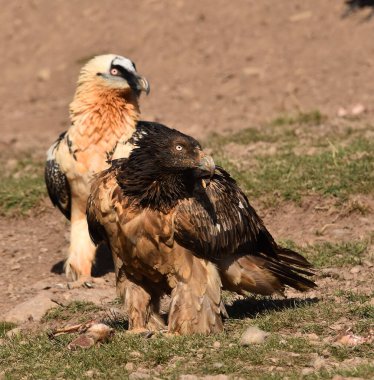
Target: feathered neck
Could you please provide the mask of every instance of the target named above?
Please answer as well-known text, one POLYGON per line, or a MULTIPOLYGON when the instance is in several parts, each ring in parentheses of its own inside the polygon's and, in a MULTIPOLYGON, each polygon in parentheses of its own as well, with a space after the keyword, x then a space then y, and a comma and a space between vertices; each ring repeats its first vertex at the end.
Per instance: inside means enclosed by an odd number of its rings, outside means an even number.
MULTIPOLYGON (((123 136, 131 136, 134 130, 140 114, 138 99, 136 95, 130 92, 116 89, 109 89, 101 84, 86 82, 88 83, 79 83, 73 100, 70 106, 70 116, 73 130, 86 138, 81 144, 91 145, 100 143, 102 141, 110 145, 123 136)), ((82 146, 80 148, 84 149, 86 147, 82 146)))
POLYGON ((157 164, 150 166, 140 166, 131 160, 131 156, 130 159, 120 160, 117 164, 119 169, 117 173, 117 182, 121 188, 125 196, 129 197, 130 202, 140 207, 146 207, 166 213, 170 211, 171 208, 175 207, 179 200, 188 198, 193 195, 196 185, 191 170, 179 172, 163 172, 159 169, 157 164))

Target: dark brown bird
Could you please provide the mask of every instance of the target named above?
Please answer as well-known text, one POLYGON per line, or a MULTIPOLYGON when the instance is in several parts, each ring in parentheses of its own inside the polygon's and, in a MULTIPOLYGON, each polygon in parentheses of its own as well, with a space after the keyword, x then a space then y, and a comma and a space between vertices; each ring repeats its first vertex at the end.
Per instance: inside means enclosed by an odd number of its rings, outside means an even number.
POLYGON ((314 287, 315 283, 305 277, 312 275, 309 262, 296 252, 278 246, 248 201, 245 195, 226 171, 214 165, 213 159, 204 153, 199 143, 191 137, 156 123, 139 122, 132 138, 135 147, 128 158, 115 160, 111 167, 98 175, 92 185, 87 207, 87 212, 90 234, 96 245, 105 240, 111 248, 116 268, 117 287, 123 298, 131 329, 137 332, 161 327, 162 323, 159 314, 159 300, 163 293, 171 294, 171 303, 168 322, 168 332, 180 334, 201 333, 205 334, 222 330, 221 309, 221 288, 223 283, 226 288, 239 292, 248 291, 261 294, 270 294, 282 291, 287 285, 301 291, 314 287))

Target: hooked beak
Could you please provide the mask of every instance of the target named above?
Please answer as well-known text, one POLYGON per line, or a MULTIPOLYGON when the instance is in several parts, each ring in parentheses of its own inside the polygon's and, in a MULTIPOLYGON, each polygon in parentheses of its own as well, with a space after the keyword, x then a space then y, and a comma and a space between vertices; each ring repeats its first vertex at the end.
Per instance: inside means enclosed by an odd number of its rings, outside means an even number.
POLYGON ((137 90, 142 91, 143 91, 148 95, 150 91, 150 87, 149 83, 145 77, 140 76, 136 76, 136 82, 137 90))
POLYGON ((199 179, 200 177, 202 181, 202 185, 205 189, 210 182, 210 180, 213 176, 215 172, 215 165, 214 161, 212 157, 204 154, 200 160, 200 161, 197 167, 197 175, 199 179))

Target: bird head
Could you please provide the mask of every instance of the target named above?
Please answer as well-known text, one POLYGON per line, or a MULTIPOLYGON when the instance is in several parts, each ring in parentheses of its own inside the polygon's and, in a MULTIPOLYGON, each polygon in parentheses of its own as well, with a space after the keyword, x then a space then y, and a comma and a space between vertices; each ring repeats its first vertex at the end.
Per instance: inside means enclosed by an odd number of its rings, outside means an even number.
POLYGON ((193 176, 192 178, 196 180, 204 179, 203 185, 206 185, 214 174, 215 170, 215 164, 213 158, 205 153, 197 140, 176 130, 168 128, 160 124, 152 123, 153 127, 141 130, 134 135, 135 145, 139 148, 132 151, 133 159, 130 155, 130 160, 134 159, 135 161, 139 159, 139 163, 144 159, 146 168, 140 169, 145 171, 149 170, 154 173, 158 172, 164 174, 181 174, 187 172, 193 176))
POLYGON ((87 62, 85 66, 81 70, 78 82, 79 86, 84 86, 84 84, 95 85, 107 89, 118 90, 126 94, 134 94, 138 97, 142 91, 149 95, 150 87, 148 81, 137 73, 135 64, 129 59, 118 55, 108 54, 94 57, 94 58, 87 62))

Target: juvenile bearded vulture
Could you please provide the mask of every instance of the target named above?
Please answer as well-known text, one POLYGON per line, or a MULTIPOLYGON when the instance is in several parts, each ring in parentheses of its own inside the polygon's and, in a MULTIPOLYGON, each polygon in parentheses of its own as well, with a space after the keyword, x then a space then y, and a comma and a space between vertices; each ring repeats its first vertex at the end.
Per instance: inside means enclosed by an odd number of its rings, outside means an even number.
POLYGON ((128 158, 113 161, 111 167, 96 176, 87 205, 87 215, 90 233, 95 244, 105 241, 111 248, 115 264, 117 289, 123 297, 125 310, 129 318, 129 328, 136 332, 163 327, 159 312, 159 299, 164 293, 171 294, 171 303, 168 320, 168 332, 178 334, 221 332, 223 327, 221 317, 221 286, 239 292, 248 291, 261 294, 270 294, 283 291, 286 285, 301 291, 314 287, 315 283, 305 277, 313 274, 309 269, 311 264, 298 253, 278 246, 249 202, 247 198, 227 172, 215 166, 212 158, 204 153, 196 139, 156 123, 139 122, 132 138, 134 147, 128 158))
POLYGON ((138 102, 141 91, 149 92, 148 82, 137 73, 134 63, 126 58, 114 55, 102 55, 92 59, 81 70, 74 99, 70 105, 70 113, 71 125, 67 132, 63 133, 51 147, 48 151, 45 169, 45 181, 51 201, 71 222, 71 236, 68 256, 65 266, 66 273, 74 280, 86 278, 90 276, 96 249, 89 237, 86 218, 86 204, 89 193, 93 175, 109 166, 107 161, 116 157, 125 157, 123 142, 133 134, 140 113, 138 102))

